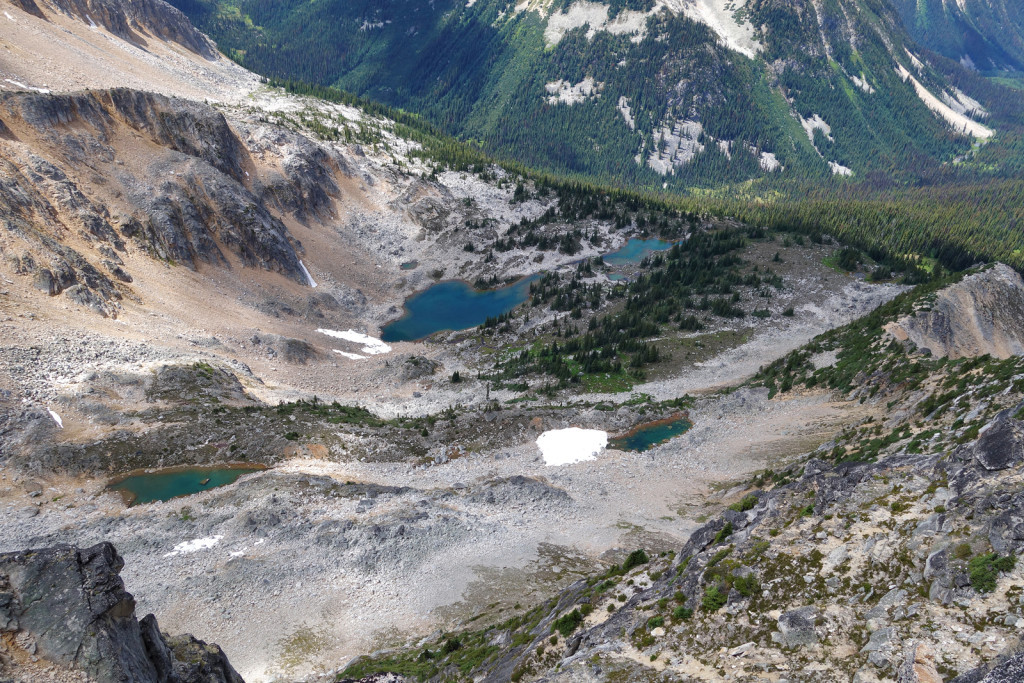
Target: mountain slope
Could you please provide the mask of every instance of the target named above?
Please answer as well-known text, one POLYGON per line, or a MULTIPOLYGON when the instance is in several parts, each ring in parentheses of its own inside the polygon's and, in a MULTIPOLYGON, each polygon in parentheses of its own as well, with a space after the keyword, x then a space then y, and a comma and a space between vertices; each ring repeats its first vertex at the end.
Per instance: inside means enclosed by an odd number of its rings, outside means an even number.
POLYGON ((1024 71, 1024 11, 1019 3, 1009 0, 893 0, 912 36, 924 46, 949 58, 959 61, 967 67, 984 71, 1007 70, 1024 71))
POLYGON ((683 187, 767 177, 822 177, 852 173, 912 176, 969 151, 971 139, 983 139, 1007 125, 963 92, 952 89, 947 77, 928 64, 904 31, 898 14, 887 2, 753 0, 738 6, 710 0, 693 3, 512 3, 508 0, 387 4, 180 0, 178 4, 220 47, 260 74, 333 85, 421 113, 452 133, 484 141, 493 152, 558 172, 581 173, 618 183, 683 187))

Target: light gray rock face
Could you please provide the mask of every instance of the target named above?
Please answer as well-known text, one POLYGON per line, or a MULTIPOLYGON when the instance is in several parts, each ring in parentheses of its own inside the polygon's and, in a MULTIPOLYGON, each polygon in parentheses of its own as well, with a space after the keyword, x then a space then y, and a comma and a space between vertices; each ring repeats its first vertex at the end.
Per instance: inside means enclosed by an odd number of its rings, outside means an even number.
POLYGON ((102 543, 87 549, 59 546, 0 555, 0 680, 26 680, 33 677, 16 663, 29 655, 64 670, 81 671, 99 682, 178 683, 243 683, 220 648, 187 635, 169 638, 159 631, 154 615, 148 615, 140 622, 136 619, 134 597, 126 592, 119 573, 125 563, 110 543, 102 543))
POLYGON ((886 330, 898 340, 911 342, 920 348, 928 348, 933 355, 954 358, 980 356, 986 354, 1001 358, 1024 354, 1024 282, 1019 274, 1005 264, 997 264, 992 267, 964 278, 961 282, 939 291, 930 309, 923 309, 886 326, 886 330))
POLYGON ((772 634, 772 639, 785 647, 795 647, 811 645, 817 642, 818 638, 815 629, 815 623, 820 614, 816 608, 808 606, 785 612, 778 619, 778 632, 772 634))

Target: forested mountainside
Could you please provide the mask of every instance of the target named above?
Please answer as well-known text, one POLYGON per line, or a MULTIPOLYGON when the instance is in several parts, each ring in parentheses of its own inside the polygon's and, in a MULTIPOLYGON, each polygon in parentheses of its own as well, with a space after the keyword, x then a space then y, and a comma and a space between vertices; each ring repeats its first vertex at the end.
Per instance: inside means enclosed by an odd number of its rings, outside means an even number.
POLYGON ((889 1, 838 0, 826 3, 755 0, 733 5, 716 0, 685 3, 632 0, 607 4, 564 0, 550 4, 499 0, 369 3, 238 0, 178 0, 174 2, 225 51, 250 69, 267 76, 333 86, 416 112, 460 138, 481 141, 490 152, 561 173, 577 173, 622 184, 681 188, 749 180, 839 176, 917 178, 950 161, 987 174, 1002 172, 1005 158, 1019 158, 1021 96, 974 77, 957 62, 924 52, 906 33, 899 12, 889 1), (983 161, 970 154, 977 141, 987 141, 983 161))
POLYGON ((906 27, 915 40, 940 54, 982 71, 1004 70, 1019 71, 1024 70, 1024 12, 1020 3, 1011 0, 894 0, 906 27))

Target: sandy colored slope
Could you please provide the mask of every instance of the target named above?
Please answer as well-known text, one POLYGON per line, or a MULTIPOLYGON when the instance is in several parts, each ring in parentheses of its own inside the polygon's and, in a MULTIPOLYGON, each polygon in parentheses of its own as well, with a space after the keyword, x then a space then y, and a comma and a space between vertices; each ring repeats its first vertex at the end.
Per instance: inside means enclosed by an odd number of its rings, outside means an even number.
POLYGON ((11 90, 40 89, 63 91, 97 88, 126 87, 199 100, 241 102, 258 83, 259 78, 220 55, 207 59, 177 44, 158 40, 149 40, 145 49, 127 42, 98 26, 94 27, 41 5, 45 20, 22 10, 6 0, 0 2, 0 89, 11 90))

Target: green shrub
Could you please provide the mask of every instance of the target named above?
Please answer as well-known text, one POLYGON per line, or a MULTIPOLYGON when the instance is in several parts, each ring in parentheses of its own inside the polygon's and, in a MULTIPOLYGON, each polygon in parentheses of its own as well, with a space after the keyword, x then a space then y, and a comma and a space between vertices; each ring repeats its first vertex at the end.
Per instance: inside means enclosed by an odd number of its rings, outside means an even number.
POLYGON ((564 615, 556 620, 552 626, 552 632, 558 631, 562 636, 567 638, 583 621, 583 616, 579 609, 574 609, 573 611, 564 615))
POLYGON ((718 544, 722 542, 730 536, 733 532, 733 527, 731 522, 727 522, 719 531, 716 535, 713 541, 713 544, 718 544))
POLYGON ((733 582, 733 586, 739 593, 745 597, 749 597, 759 591, 760 586, 756 577, 752 575, 748 576, 740 577, 734 577, 733 582))
POLYGON ((1015 565, 1015 556, 1000 556, 995 553, 991 553, 973 558, 969 563, 968 570, 971 586, 979 592, 991 592, 995 590, 997 577, 1000 572, 1011 571, 1015 565))
POLYGON ((656 616, 649 619, 647 623, 647 628, 650 630, 663 626, 665 621, 663 616, 656 616))
POLYGON ((649 558, 643 549, 640 549, 632 551, 623 564, 623 571, 628 571, 635 567, 649 562, 649 558))
POLYGON ((461 642, 456 638, 447 638, 443 644, 440 651, 443 656, 451 653, 462 647, 461 642))
POLYGON ((973 553, 971 546, 968 542, 959 543, 954 550, 953 554, 955 558, 963 560, 970 558, 973 553))
POLYGON ((673 612, 673 619, 677 621, 684 621, 688 620, 692 617, 693 611, 692 609, 681 606, 677 606, 673 612))
POLYGON ((702 601, 702 608, 706 611, 713 612, 717 611, 727 603, 727 595, 721 592, 716 585, 711 585, 706 588, 702 601))
POLYGON ((729 506, 729 509, 739 512, 745 512, 755 507, 758 501, 758 497, 754 494, 749 494, 741 500, 729 506))

